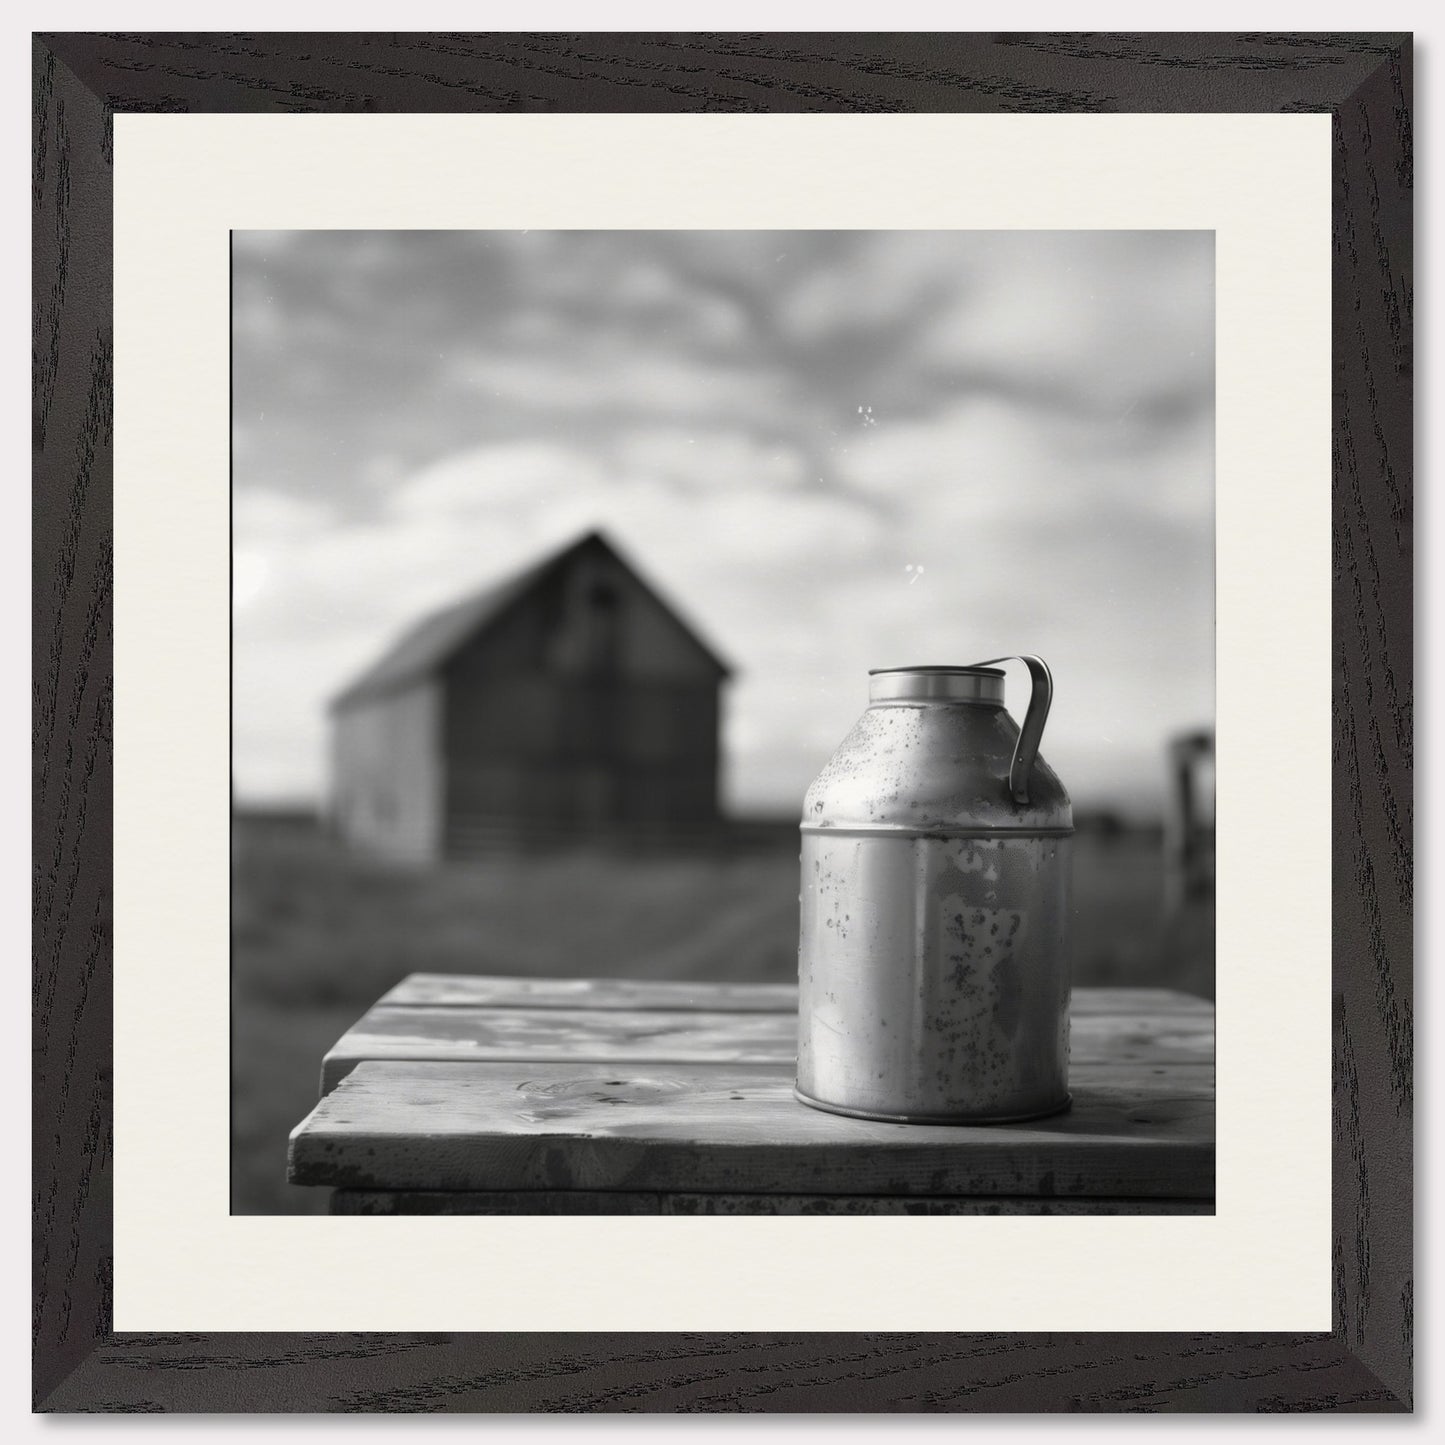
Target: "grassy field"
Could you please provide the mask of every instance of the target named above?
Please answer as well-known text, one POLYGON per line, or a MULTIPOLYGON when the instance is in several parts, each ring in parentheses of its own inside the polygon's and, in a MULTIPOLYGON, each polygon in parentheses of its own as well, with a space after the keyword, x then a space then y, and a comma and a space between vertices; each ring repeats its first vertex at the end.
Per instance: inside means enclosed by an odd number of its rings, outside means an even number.
MULTIPOLYGON (((409 869, 357 859, 311 825, 241 817, 235 823, 233 894, 232 1210, 239 1213, 317 1212, 325 1207, 321 1192, 290 1188, 284 1181, 286 1136, 315 1102, 321 1056, 375 999, 411 971, 783 982, 796 978, 797 856, 794 849, 767 850, 725 858, 635 858, 575 853, 534 859, 510 858, 409 869)), ((1212 993, 1212 968, 1186 964, 1176 949, 1163 964, 1160 943, 1161 864, 1157 836, 1127 833, 1077 838, 1075 865, 1075 982, 1082 984, 1155 984, 1212 993)))

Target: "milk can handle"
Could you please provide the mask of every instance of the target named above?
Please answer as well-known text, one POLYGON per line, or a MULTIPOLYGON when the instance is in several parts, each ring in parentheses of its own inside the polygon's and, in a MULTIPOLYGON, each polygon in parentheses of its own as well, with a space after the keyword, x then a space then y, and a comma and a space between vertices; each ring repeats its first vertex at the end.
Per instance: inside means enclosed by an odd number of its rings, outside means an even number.
POLYGON ((1015 655, 990 660, 973 666, 990 666, 1014 660, 1023 662, 1030 672, 1032 683, 1031 697, 1012 758, 1009 780, 1011 794, 1015 803, 1026 806, 1029 801, 1029 780, 1051 704, 1053 688, 1051 672, 1043 659, 1035 655, 1015 655))

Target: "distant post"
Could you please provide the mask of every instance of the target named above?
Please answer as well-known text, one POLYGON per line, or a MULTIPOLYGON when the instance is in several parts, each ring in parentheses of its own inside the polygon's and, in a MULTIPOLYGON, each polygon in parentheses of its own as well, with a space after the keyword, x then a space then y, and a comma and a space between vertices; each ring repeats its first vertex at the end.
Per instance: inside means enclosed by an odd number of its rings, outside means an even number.
POLYGON ((1197 730, 1175 736, 1168 745, 1168 781, 1164 825, 1164 893, 1163 944, 1168 975, 1192 991, 1213 997, 1215 866, 1215 841, 1213 771, 1215 742, 1213 730, 1197 730))
POLYGON ((1169 743, 1169 784, 1165 823, 1166 911, 1173 913, 1193 901, 1214 897, 1214 834, 1212 796, 1212 766, 1214 758, 1214 732, 1201 730, 1175 736, 1169 743))

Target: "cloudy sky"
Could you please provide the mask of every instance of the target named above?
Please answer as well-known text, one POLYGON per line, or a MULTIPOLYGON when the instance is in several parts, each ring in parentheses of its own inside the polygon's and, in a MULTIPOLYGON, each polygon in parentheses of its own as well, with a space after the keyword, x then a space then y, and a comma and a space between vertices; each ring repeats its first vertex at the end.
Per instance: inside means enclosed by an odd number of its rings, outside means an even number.
MULTIPOLYGON (((319 799, 325 792, 325 701, 412 620, 600 525, 738 670, 726 700, 724 798, 736 809, 788 812, 865 704, 868 667, 967 662, 1021 650, 1042 653, 1055 670, 1057 700, 1042 749, 1079 802, 1158 810, 1166 735, 1213 719, 1213 236, 1195 232, 740 232, 239 232, 234 237, 234 769, 238 797, 253 801, 319 799)), ((1010 703, 1021 714, 1025 680, 1010 674, 1010 703)))

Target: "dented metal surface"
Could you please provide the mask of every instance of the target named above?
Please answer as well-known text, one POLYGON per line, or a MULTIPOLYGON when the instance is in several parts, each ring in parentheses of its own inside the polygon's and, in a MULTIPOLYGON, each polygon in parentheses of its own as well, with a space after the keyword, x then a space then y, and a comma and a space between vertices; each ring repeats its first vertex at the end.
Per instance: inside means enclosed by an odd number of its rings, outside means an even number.
MULTIPOLYGON (((798 1098, 835 1113, 906 1122, 984 1123, 1038 1117, 1068 1106, 1069 982, 1068 925, 1070 905, 1072 811, 1067 792, 1042 757, 1033 757, 1022 779, 1016 766, 1020 729, 1003 707, 1003 673, 993 667, 891 669, 872 675, 869 708, 805 795, 801 853, 798 1098)), ((1030 657, 1034 689, 1025 731, 1036 745, 1052 687, 1046 666, 1030 657)))

